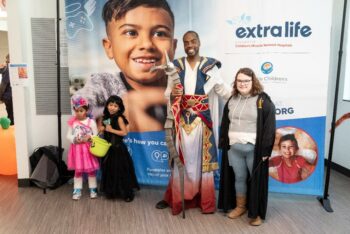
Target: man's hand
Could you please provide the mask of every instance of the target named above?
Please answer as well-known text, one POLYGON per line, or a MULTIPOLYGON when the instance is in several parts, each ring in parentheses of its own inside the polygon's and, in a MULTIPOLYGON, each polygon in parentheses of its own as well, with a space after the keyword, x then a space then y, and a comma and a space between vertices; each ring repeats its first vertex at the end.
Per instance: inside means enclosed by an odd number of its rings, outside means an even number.
POLYGON ((176 87, 173 87, 171 95, 174 96, 182 96, 183 94, 183 89, 180 89, 176 87))

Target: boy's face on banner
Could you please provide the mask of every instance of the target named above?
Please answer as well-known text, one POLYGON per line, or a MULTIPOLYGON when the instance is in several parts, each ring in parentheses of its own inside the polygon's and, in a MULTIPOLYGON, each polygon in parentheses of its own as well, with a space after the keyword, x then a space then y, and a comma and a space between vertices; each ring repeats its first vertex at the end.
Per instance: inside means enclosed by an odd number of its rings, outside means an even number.
POLYGON ((110 59, 114 59, 116 63, 130 83, 145 84, 154 82, 165 75, 161 71, 149 73, 150 68, 155 65, 165 64, 166 60, 164 52, 167 51, 171 60, 173 59, 177 42, 173 38, 173 23, 171 18, 167 12, 160 8, 149 8, 141 6, 127 12, 125 16, 120 19, 109 22, 107 28, 108 38, 103 40, 103 44, 107 55, 110 59))
POLYGON ((288 158, 289 158, 295 155, 296 151, 296 148, 294 144, 291 140, 286 140, 281 143, 280 149, 283 156, 283 157, 288 158))

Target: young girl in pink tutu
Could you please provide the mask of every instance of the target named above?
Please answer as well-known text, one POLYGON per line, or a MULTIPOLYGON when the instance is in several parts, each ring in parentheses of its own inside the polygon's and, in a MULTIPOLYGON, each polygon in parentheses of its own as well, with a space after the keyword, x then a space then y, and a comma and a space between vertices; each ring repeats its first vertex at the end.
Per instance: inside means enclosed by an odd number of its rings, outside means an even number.
POLYGON ((88 182, 90 193, 90 198, 97 198, 97 191, 96 172, 99 168, 99 164, 98 159, 91 154, 89 150, 91 142, 91 136, 97 135, 97 127, 96 123, 93 119, 89 118, 87 114, 89 106, 86 98, 77 96, 72 101, 73 108, 75 115, 68 122, 69 128, 67 134, 67 138, 71 143, 68 154, 68 170, 75 170, 74 181, 74 187, 72 199, 75 200, 80 200, 82 193, 83 178, 82 177, 83 173, 87 173, 88 177, 88 182))

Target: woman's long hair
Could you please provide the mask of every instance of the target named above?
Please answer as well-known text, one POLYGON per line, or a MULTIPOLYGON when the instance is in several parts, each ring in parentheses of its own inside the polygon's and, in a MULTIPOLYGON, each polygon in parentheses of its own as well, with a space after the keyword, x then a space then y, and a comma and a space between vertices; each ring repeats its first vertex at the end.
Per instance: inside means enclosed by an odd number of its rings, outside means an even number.
POLYGON ((242 73, 243 74, 248 76, 252 78, 252 88, 250 94, 253 96, 255 96, 263 92, 263 87, 257 78, 253 70, 249 68, 240 68, 237 73, 236 73, 234 82, 233 83, 233 90, 232 95, 234 96, 238 96, 239 92, 237 88, 237 79, 238 75, 242 73))

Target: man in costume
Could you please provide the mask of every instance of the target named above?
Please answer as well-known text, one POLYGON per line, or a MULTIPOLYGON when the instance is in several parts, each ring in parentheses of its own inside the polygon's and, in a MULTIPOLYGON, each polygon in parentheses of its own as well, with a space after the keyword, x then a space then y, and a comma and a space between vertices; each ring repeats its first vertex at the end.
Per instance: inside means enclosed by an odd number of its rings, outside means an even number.
POLYGON ((184 193, 185 207, 190 208, 199 206, 203 213, 214 213, 216 208, 214 181, 214 171, 218 169, 217 154, 217 146, 216 137, 218 133, 218 103, 218 96, 228 99, 231 94, 230 88, 224 83, 219 74, 218 70, 221 66, 220 62, 212 58, 202 57, 199 54, 200 40, 198 34, 193 31, 187 31, 183 37, 184 47, 187 57, 180 58, 174 61, 175 68, 180 79, 180 83, 175 83, 173 93, 181 93, 182 95, 173 95, 171 99, 171 109, 174 120, 175 145, 178 155, 178 159, 174 159, 172 174, 163 200, 157 203, 156 208, 161 209, 171 206, 173 215, 179 214, 182 209, 182 201, 180 181, 181 177, 179 171, 183 170, 184 174, 184 193))

